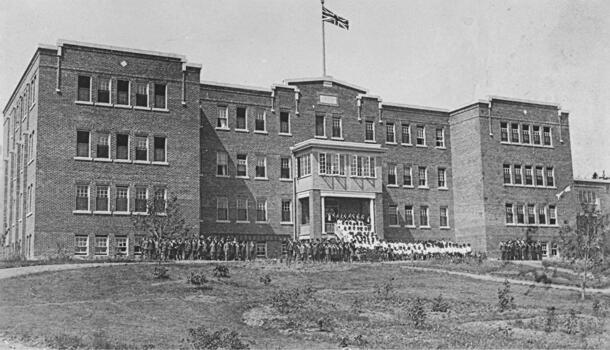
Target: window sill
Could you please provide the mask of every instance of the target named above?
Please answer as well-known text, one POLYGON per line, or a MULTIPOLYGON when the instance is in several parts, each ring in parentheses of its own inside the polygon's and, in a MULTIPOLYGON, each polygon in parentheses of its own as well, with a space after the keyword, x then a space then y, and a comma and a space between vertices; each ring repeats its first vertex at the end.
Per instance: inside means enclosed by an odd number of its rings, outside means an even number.
POLYGON ((93 211, 93 214, 96 215, 110 215, 113 214, 109 211, 93 211))
POLYGON ((364 140, 365 143, 376 143, 376 141, 374 140, 364 140))
POLYGON ((333 140, 343 141, 345 139, 342 137, 331 137, 332 141, 333 140))
POLYGON ((94 103, 95 106, 106 107, 113 107, 113 104, 111 103, 103 103, 98 102, 94 103))
POLYGON ((446 150, 448 148, 444 147, 437 146, 434 148, 442 150, 446 150))
POLYGON ((411 147, 414 145, 411 143, 401 143, 401 145, 407 147, 407 146, 411 147))
POLYGON ((405 225, 405 228, 418 228, 414 225, 405 225))
POLYGON ((75 157, 72 159, 79 161, 91 161, 94 159, 90 157, 77 157, 79 156, 75 157))
POLYGON ((226 127, 216 127, 215 130, 220 131, 230 131, 230 128, 226 127))
POLYGON ((91 101, 77 101, 79 100, 75 101, 75 104, 82 105, 89 105, 91 106, 95 104, 91 101))
POLYGON ((389 184, 387 185, 386 186, 386 187, 391 188, 396 188, 400 187, 396 184, 389 184))
POLYGON ((290 226, 295 224, 292 222, 280 222, 280 225, 290 226))
POLYGON ((112 213, 113 215, 118 216, 127 216, 131 215, 131 212, 124 212, 120 211, 116 211, 112 213))
POLYGON ((531 143, 529 144, 517 142, 505 141, 501 141, 500 143, 505 145, 522 146, 526 147, 545 148, 554 148, 554 146, 552 145, 532 144, 531 143))
POLYGON ((277 134, 280 136, 292 137, 293 136, 292 133, 281 133, 281 132, 277 134))
POLYGON ((426 148, 429 146, 425 145, 416 144, 416 147, 422 148, 426 148))
POLYGON ((386 140, 386 145, 397 145, 397 143, 395 142, 387 142, 386 140))
POLYGON ((230 221, 228 220, 216 220, 216 223, 230 223, 230 221))
POLYGON ((293 179, 287 178, 280 178, 279 180, 283 182, 293 182, 293 179))
POLYGON ((71 212, 74 214, 91 214, 92 212, 88 210, 75 210, 71 212))
POLYGON ((390 225, 387 227, 394 228, 400 228, 400 225, 390 225))
POLYGON ((247 129, 235 129, 235 132, 245 133, 249 133, 249 130, 247 129))
POLYGON ((431 229, 431 226, 419 226, 420 229, 431 229))
POLYGON ((132 106, 131 105, 127 105, 115 104, 114 107, 116 108, 131 109, 132 109, 132 106))
POLYGON ((151 109, 150 107, 144 106, 137 106, 137 105, 132 108, 135 110, 141 110, 150 111, 151 109))
POLYGON ((153 111, 157 112, 161 112, 168 113, 169 111, 169 109, 165 108, 157 108, 153 107, 152 110, 153 111))
POLYGON ((94 158, 93 161, 98 162, 111 162, 113 161, 109 158, 94 158))
POLYGON ((217 178, 228 178, 231 176, 227 175, 216 175, 217 178))
POLYGON ((319 139, 326 139, 328 138, 324 135, 322 136, 318 135, 315 135, 314 138, 319 139))
POLYGON ((135 160, 134 159, 133 164, 151 164, 151 162, 150 161, 140 160, 135 160))
POLYGON ((427 186, 418 186, 418 190, 419 189, 429 190, 431 188, 427 186))
POLYGON ((412 185, 403 185, 403 188, 407 188, 412 189, 415 187, 412 185))
POLYGON ((447 226, 441 226, 440 229, 443 230, 448 230, 451 228, 447 226))
POLYGON ((149 214, 145 212, 133 212, 132 215, 137 216, 148 216, 149 214))
POLYGON ((262 134, 267 135, 268 133, 268 131, 260 130, 254 130, 253 133, 256 134, 262 134))
POLYGON ((236 223, 241 224, 248 224, 251 222, 242 220, 237 220, 236 223))
POLYGON ((128 159, 115 159, 111 161, 114 161, 112 162, 119 163, 132 163, 132 161, 128 159))
POLYGON ((250 177, 248 176, 235 176, 236 179, 250 179, 250 177))
POLYGON ((549 189, 557 190, 557 187, 553 186, 552 187, 548 186, 530 185, 511 184, 509 184, 505 183, 504 186, 509 187, 513 187, 530 188, 549 189))
POLYGON ((168 162, 158 161, 152 161, 151 165, 165 166, 169 166, 169 163, 168 162))
POLYGON ((441 191, 447 191, 449 190, 448 187, 438 187, 438 190, 441 191))
POLYGON ((255 177, 254 180, 267 181, 270 179, 266 177, 255 177))
POLYGON ((267 219, 266 221, 257 221, 254 223, 259 224, 267 224, 269 223, 267 219))
POLYGON ((345 177, 348 175, 334 174, 329 174, 323 173, 318 175, 321 175, 319 176, 332 177, 345 177))

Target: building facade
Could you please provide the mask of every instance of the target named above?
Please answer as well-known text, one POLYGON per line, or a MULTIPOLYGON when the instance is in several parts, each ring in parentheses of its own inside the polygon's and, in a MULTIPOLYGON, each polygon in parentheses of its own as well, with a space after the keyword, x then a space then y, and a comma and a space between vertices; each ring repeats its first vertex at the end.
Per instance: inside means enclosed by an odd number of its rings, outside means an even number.
POLYGON ((138 254, 140 234, 133 229, 131 217, 146 214, 145 201, 151 197, 163 204, 170 192, 176 194, 191 227, 202 235, 222 235, 256 242, 260 255, 278 256, 285 238, 315 239, 342 235, 338 218, 352 216, 362 223, 356 228, 393 241, 443 239, 469 243, 477 250, 496 254, 500 240, 528 238, 553 242, 561 225, 575 219, 572 195, 555 196, 573 180, 568 115, 554 104, 495 97, 453 110, 388 103, 361 87, 329 77, 289 79, 265 88, 200 81, 201 67, 178 55, 64 41, 53 47, 39 47, 4 111, 4 165, 2 213, 5 246, 30 258, 54 255, 59 250, 88 257, 138 254))

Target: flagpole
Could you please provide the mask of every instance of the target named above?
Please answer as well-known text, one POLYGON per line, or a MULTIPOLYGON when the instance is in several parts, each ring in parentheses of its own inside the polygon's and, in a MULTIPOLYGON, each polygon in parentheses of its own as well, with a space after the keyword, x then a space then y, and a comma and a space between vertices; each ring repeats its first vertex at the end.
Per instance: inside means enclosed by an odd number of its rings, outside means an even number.
MULTIPOLYGON (((325 47, 325 28, 324 21, 322 18, 321 22, 322 26, 322 45, 323 49, 322 54, 323 72, 323 76, 326 76, 326 66, 325 47)), ((321 0, 322 10, 323 13, 324 1, 325 0, 321 0)))

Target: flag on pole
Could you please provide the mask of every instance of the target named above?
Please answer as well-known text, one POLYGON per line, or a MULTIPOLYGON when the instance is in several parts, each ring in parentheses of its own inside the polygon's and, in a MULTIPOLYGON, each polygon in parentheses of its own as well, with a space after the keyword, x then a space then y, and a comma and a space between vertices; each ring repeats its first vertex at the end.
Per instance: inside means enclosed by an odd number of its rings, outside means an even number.
POLYGON ((556 196, 558 200, 561 199, 564 194, 571 191, 571 185, 569 185, 565 187, 561 192, 556 194, 556 196))
POLYGON ((322 6, 322 21, 324 22, 328 22, 338 26, 344 29, 349 30, 349 22, 348 20, 344 18, 339 16, 326 8, 326 7, 322 6))

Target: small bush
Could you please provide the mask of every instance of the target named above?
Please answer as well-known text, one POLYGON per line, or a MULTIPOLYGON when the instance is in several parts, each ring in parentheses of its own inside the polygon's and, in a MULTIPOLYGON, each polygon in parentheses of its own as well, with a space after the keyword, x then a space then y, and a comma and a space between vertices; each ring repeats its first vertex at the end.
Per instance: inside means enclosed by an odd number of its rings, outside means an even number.
POLYGON ((439 294, 438 297, 434 298, 433 300, 432 311, 437 312, 447 312, 449 309, 449 305, 447 301, 443 299, 442 294, 439 294))
POLYGON ((169 277, 168 270, 166 267, 160 266, 155 266, 153 272, 153 278, 156 279, 168 279, 169 277))
POLYGON ((498 290, 498 307, 500 312, 503 312, 507 310, 515 308, 514 298, 511 294, 510 287, 510 283, 507 279, 503 282, 504 287, 498 290))
POLYGON ((269 274, 267 274, 265 275, 260 277, 259 280, 262 283, 266 286, 268 286, 271 282, 271 278, 269 274))
POLYGON ((423 300, 418 297, 412 301, 411 305, 408 311, 409 318, 411 319, 413 323, 416 328, 423 328, 425 324, 426 317, 426 313, 423 304, 423 300))
POLYGON ((512 337, 513 333, 513 331, 511 327, 507 325, 507 326, 504 327, 500 326, 498 327, 498 331, 505 337, 509 338, 512 337))
POLYGON ((280 313, 285 314, 302 309, 307 301, 310 297, 314 290, 309 287, 301 289, 296 288, 285 290, 279 290, 273 294, 271 302, 273 307, 277 309, 280 313))
POLYGON ((84 344, 81 338, 77 336, 70 335, 63 333, 61 333, 56 335, 49 339, 45 339, 46 344, 51 348, 54 348, 60 350, 73 350, 78 349, 84 347, 84 344))
POLYGON ((317 320, 317 323, 320 331, 329 332, 331 332, 334 328, 334 323, 332 319, 328 316, 324 316, 317 320))
POLYGON ((577 332, 578 320, 575 309, 569 309, 569 314, 565 319, 563 323, 564 329, 563 329, 565 333, 570 334, 574 334, 577 332))
POLYGON ((598 318, 606 317, 605 316, 605 306, 603 305, 602 304, 599 299, 595 299, 593 302, 592 307, 593 315, 598 318))
POLYGON ((199 273, 191 272, 189 276, 187 278, 187 283, 199 286, 202 285, 206 284, 208 281, 204 274, 203 273, 199 273))
POLYGON ((554 331, 556 326, 556 320, 555 307, 547 307, 544 324, 544 331, 548 333, 554 331))
POLYGON ((229 273, 229 269, 227 266, 221 265, 216 265, 213 272, 214 273, 214 277, 219 278, 228 278, 230 277, 229 273))
POLYGON ((208 349, 212 350, 221 349, 249 349, 248 344, 243 342, 239 337, 239 334, 235 331, 230 331, 226 328, 210 333, 208 331, 203 325, 197 328, 188 328, 187 337, 185 341, 192 348, 197 350, 202 349, 208 349))
POLYGON ((375 293, 377 298, 385 300, 389 299, 392 294, 394 290, 392 283, 394 279, 395 278, 390 278, 387 282, 380 286, 379 285, 375 285, 375 293))

